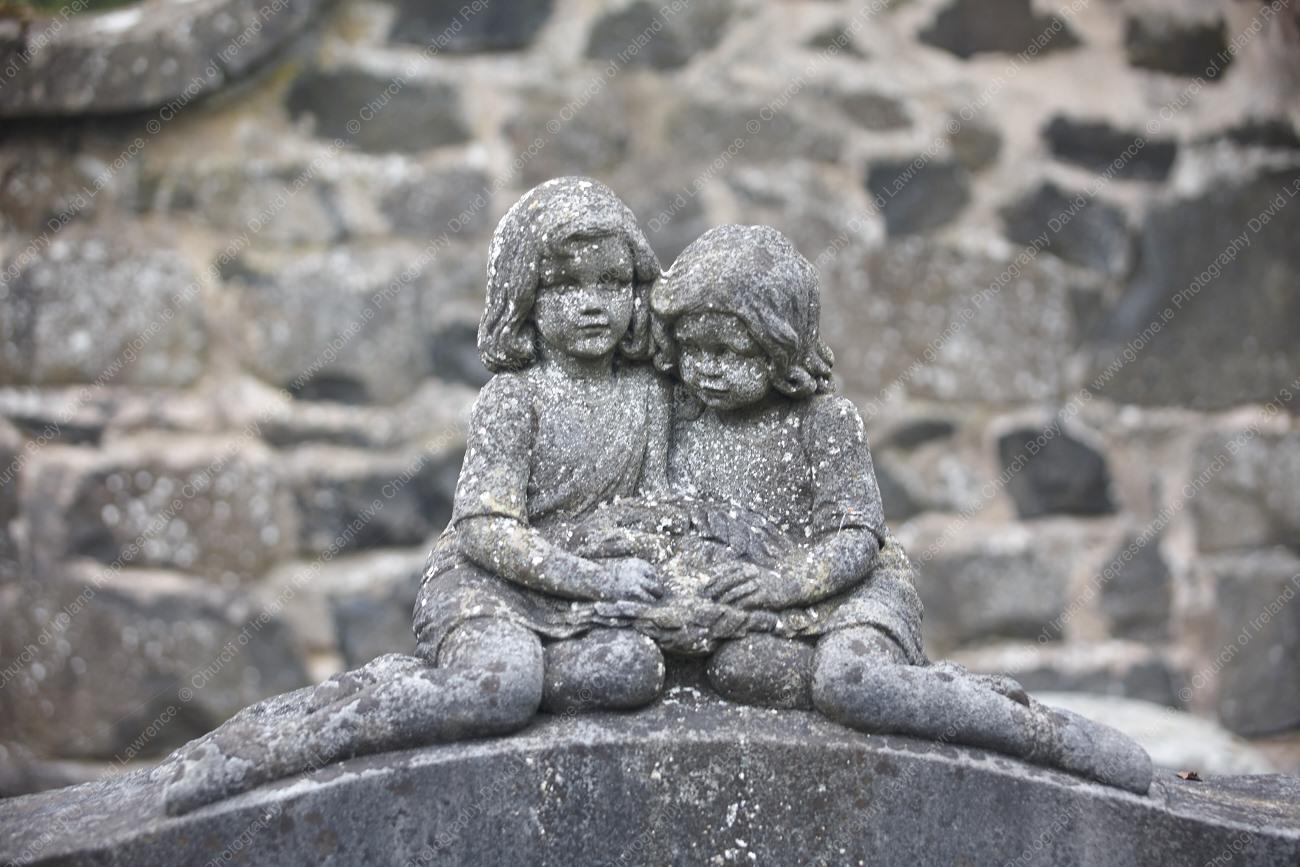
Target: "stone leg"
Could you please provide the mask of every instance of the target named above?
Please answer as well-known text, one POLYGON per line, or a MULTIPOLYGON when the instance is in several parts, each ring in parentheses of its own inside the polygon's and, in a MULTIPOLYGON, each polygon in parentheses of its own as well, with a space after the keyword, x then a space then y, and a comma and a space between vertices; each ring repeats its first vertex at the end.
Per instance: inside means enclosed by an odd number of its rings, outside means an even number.
POLYGON ((978 678, 950 665, 904 666, 890 639, 867 626, 829 633, 818 645, 813 672, 813 703, 823 714, 839 722, 868 732, 901 734, 937 741, 985 748, 1077 774, 1102 783, 1145 794, 1152 778, 1151 759, 1135 742, 1115 730, 1077 715, 1040 705, 1013 688, 1009 679, 978 678))
POLYGON ((521 728, 534 716, 540 704, 543 684, 542 643, 530 630, 505 620, 483 619, 460 626, 444 643, 437 668, 411 662, 415 657, 399 657, 358 670, 353 678, 334 678, 319 687, 323 694, 306 693, 299 712, 231 719, 208 736, 183 748, 162 795, 167 813, 174 816, 272 781, 354 756, 465 738, 505 734, 521 728), (325 704, 327 696, 338 694, 344 685, 351 691, 325 704))
POLYGON ((738 703, 763 707, 787 709, 809 709, 813 707, 811 690, 814 654, 813 647, 804 641, 770 635, 756 634, 727 642, 710 659, 707 670, 710 683, 722 697, 738 703))
POLYGON ((544 648, 545 682, 541 708, 555 714, 638 708, 650 703, 662 694, 665 675, 664 658, 654 641, 630 629, 594 629, 578 638, 557 641, 544 648))

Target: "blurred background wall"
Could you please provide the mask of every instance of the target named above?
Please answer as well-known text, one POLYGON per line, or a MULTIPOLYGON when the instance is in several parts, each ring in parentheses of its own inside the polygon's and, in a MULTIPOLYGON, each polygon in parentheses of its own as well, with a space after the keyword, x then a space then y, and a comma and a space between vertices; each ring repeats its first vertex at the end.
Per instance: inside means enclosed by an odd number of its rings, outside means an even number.
MULTIPOLYGON (((423 557, 447 519, 468 406, 486 377, 474 347, 488 237, 498 217, 527 187, 558 174, 588 174, 610 183, 636 210, 665 265, 704 228, 723 222, 769 223, 789 234, 822 272, 825 332, 842 386, 866 418, 889 518, 920 568, 930 652, 1018 676, 1031 688, 1110 696, 1093 711, 1108 719, 1130 698, 1191 712, 1262 744, 1277 767, 1295 767, 1300 695, 1300 299, 1300 22, 1291 3, 1254 0, 618 0, 244 2, 151 0, 104 13, 78 4, 0 9, 0 381, 0 789, 15 792, 149 759, 210 728, 246 703, 412 645, 408 620, 423 557)), ((1160 738, 1190 737, 1171 714, 1144 717, 1160 738)))

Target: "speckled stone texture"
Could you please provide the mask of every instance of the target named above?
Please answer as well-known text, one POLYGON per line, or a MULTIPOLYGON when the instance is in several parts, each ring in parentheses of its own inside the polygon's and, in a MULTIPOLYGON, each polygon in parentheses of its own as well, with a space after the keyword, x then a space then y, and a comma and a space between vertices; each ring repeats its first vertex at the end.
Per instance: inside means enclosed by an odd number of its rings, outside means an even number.
POLYGON ((1135 796, 975 750, 892 737, 863 736, 801 711, 764 711, 717 703, 681 686, 660 703, 638 713, 545 718, 513 737, 396 753, 331 766, 319 774, 281 782, 178 819, 161 817, 158 785, 146 770, 64 791, 0 801, 0 860, 43 865, 171 865, 233 862, 251 865, 470 864, 848 864, 989 863, 1091 865, 1242 863, 1291 866, 1300 858, 1300 782, 1283 776, 1226 777, 1191 783, 1162 772, 1148 797, 1135 796))

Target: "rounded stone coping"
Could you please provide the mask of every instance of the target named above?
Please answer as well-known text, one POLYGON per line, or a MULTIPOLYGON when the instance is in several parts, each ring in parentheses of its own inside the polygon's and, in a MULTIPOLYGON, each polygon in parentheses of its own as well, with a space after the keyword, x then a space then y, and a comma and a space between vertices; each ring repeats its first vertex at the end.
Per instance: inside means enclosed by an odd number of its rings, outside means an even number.
POLYGON ((58 12, 29 20, 0 19, 0 111, 0 116, 70 115, 119 112, 166 106, 174 113, 199 96, 215 90, 262 59, 305 24, 325 0, 148 0, 103 12, 79 11, 84 4, 72 0, 58 12))
POLYGON ((1227 777, 1192 783, 1161 771, 1148 797, 1133 795, 978 750, 854 732, 809 713, 767 711, 722 704, 687 691, 635 714, 602 714, 573 718, 545 717, 513 737, 447 745, 356 759, 278 783, 178 818, 162 815, 157 772, 143 771, 100 782, 0 802, 0 861, 36 864, 529 864, 887 863, 1060 864, 1207 863, 1295 864, 1300 858, 1300 779, 1280 776, 1227 777))

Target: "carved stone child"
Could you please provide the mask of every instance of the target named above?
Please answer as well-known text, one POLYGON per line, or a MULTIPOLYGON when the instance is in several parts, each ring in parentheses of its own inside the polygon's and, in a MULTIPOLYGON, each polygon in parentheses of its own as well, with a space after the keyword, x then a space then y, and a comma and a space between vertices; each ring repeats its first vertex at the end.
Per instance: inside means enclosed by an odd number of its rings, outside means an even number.
POLYGON ((752 703, 792 707, 810 702, 829 717, 865 731, 904 734, 989 748, 1144 793, 1150 783, 1151 762, 1139 746, 1117 732, 1087 719, 1036 704, 1011 679, 972 676, 953 664, 929 665, 919 644, 921 609, 905 554, 887 534, 863 424, 852 403, 830 394, 832 355, 818 337, 819 297, 816 271, 778 231, 762 226, 723 226, 708 231, 684 251, 652 293, 658 368, 677 374, 689 399, 675 403, 668 474, 673 486, 718 503, 737 503, 766 515, 790 535, 797 546, 771 569, 741 561, 718 566, 702 594, 723 603, 776 612, 777 619, 796 622, 767 635, 749 635, 724 644, 710 663, 710 679, 723 695, 752 703))

